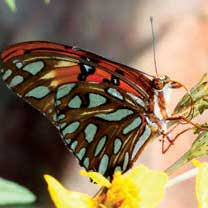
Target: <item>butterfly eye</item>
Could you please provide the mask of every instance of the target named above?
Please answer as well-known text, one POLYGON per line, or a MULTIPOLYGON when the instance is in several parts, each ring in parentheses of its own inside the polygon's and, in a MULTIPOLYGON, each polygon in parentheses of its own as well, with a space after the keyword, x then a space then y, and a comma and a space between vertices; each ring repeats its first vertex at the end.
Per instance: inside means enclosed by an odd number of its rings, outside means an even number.
POLYGON ((161 90, 164 86, 164 81, 158 78, 156 78, 152 80, 152 87, 157 90, 161 90))

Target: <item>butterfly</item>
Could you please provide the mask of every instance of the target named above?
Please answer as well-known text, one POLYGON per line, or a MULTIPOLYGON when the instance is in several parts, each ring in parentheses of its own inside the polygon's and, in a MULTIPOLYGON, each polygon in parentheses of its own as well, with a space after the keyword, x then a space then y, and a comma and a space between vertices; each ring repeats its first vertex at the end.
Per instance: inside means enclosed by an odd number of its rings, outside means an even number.
POLYGON ((59 131, 64 143, 79 161, 80 165, 87 170, 97 171, 106 176, 112 177, 113 173, 117 170, 124 172, 130 168, 141 153, 148 142, 156 135, 162 134, 165 137, 169 138, 167 132, 167 123, 170 117, 167 111, 167 105, 169 97, 169 92, 171 88, 177 88, 182 87, 180 83, 172 80, 167 76, 151 76, 144 72, 112 61, 87 51, 82 50, 76 47, 70 47, 56 43, 41 41, 33 41, 13 45, 2 51, 1 56, 1 71, 3 81, 19 96, 25 100, 41 112, 56 126, 59 131))

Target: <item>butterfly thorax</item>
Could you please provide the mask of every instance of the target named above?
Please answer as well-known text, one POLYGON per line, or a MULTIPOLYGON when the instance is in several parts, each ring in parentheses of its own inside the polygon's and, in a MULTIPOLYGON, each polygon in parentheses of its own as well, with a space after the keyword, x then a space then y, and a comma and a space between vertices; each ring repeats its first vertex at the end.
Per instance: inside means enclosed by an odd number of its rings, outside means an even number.
POLYGON ((168 76, 161 76, 154 78, 151 82, 152 92, 150 93, 149 106, 149 112, 148 116, 151 122, 147 122, 151 127, 155 126, 151 124, 156 124, 156 131, 160 131, 165 132, 167 131, 167 118, 170 116, 168 110, 168 106, 170 97, 170 93, 171 89, 181 87, 181 84, 177 82, 170 80, 168 76))
POLYGON ((155 117, 159 120, 165 120, 168 116, 167 105, 169 102, 170 93, 171 83, 170 84, 169 79, 166 75, 165 77, 160 78, 154 78, 152 81, 152 87, 153 91, 150 100, 150 112, 154 114, 155 117))

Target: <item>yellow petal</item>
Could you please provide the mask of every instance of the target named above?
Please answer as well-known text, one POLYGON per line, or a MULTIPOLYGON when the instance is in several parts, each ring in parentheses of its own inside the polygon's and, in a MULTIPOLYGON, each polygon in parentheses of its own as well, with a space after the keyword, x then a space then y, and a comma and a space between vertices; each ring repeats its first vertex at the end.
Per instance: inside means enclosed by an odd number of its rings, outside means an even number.
POLYGON ((56 179, 51 176, 47 175, 44 175, 44 177, 48 185, 48 189, 51 197, 53 201, 57 208, 95 208, 96 206, 96 204, 94 200, 89 196, 85 194, 77 192, 70 191, 64 188, 56 179))
POLYGON ((108 207, 130 208, 137 208, 139 207, 140 197, 140 191, 138 187, 128 178, 127 178, 118 171, 119 172, 115 172, 111 187, 108 190, 107 195, 106 202, 105 202, 108 207))
POLYGON ((196 159, 193 159, 192 162, 194 166, 199 167, 203 164, 198 160, 196 159))
POLYGON ((207 208, 208 206, 208 163, 201 163, 198 169, 198 173, 196 179, 196 194, 198 202, 198 208, 207 208))
POLYGON ((100 173, 91 171, 87 172, 83 170, 82 171, 81 169, 80 174, 84 176, 88 176, 90 178, 97 184, 104 187, 108 187, 106 188, 110 187, 111 183, 102 175, 100 173))
POLYGON ((107 192, 107 196, 104 204, 108 207, 131 208, 153 208, 157 207, 159 203, 164 196, 165 186, 168 180, 168 177, 166 173, 157 171, 150 170, 143 165, 141 165, 129 171, 129 173, 122 175, 121 172, 115 172, 112 183, 107 192))
POLYGON ((139 165, 139 166, 133 169, 127 174, 126 173, 125 177, 128 178, 139 188, 140 192, 140 197, 141 199, 139 203, 139 207, 146 208, 152 208, 157 207, 160 201, 164 198, 165 188, 165 184, 166 184, 168 180, 168 176, 166 173, 152 170, 150 170, 146 167, 143 165, 139 165))

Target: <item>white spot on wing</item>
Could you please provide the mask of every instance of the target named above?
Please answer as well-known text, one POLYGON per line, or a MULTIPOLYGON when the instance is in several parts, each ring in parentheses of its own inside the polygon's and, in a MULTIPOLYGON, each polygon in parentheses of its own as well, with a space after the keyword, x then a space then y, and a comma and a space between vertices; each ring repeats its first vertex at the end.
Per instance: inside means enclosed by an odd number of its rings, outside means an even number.
POLYGON ((20 62, 16 62, 16 67, 19 69, 24 65, 20 62))
POLYGON ((93 68, 91 66, 83 64, 84 69, 85 67, 86 72, 88 72, 93 68))
POLYGON ((78 140, 77 142, 76 140, 72 142, 70 146, 71 150, 74 151, 75 151, 76 148, 78 144, 78 140))
POLYGON ((98 172, 104 175, 108 167, 109 157, 107 154, 104 154, 101 160, 99 165, 98 172))
POLYGON ((38 61, 30 63, 26 65, 21 69, 33 75, 36 75, 37 74, 43 69, 44 65, 43 61, 38 61))
POLYGON ((107 93, 114 97, 118 99, 123 100, 123 96, 121 94, 117 89, 113 88, 108 88, 107 92, 109 92, 107 93))
POLYGON ((107 137, 108 136, 104 136, 101 138, 100 139, 96 147, 94 156, 97 157, 95 156, 99 156, 98 155, 102 150, 106 143, 107 137))
POLYGON ((116 138, 114 141, 114 146, 113 153, 116 154, 120 151, 122 144, 122 140, 120 138, 116 138))
POLYGON ((140 98, 128 92, 126 93, 138 104, 142 107, 143 107, 144 109, 145 105, 144 101, 140 98))
POLYGON ((66 138, 68 139, 65 139, 66 144, 70 144, 71 143, 71 139, 70 138, 66 138))
POLYGON ((44 97, 50 93, 50 91, 48 87, 44 86, 39 86, 35 88, 34 88, 28 92, 25 96, 28 97, 32 97, 37 98, 39 99, 44 97))
POLYGON ((62 132, 62 133, 65 137, 66 134, 69 134, 75 132, 79 127, 80 123, 77 121, 70 123, 62 132))
POLYGON ((141 118, 139 117, 135 119, 130 123, 130 124, 123 129, 123 134, 127 134, 140 126, 141 122, 141 118))
POLYGON ((13 70, 9 69, 5 71, 2 77, 2 78, 4 81, 11 76, 12 72, 12 71, 13 70))
POLYGON ((14 76, 9 84, 9 88, 10 86, 11 88, 16 86, 23 82, 24 80, 25 79, 21 76, 19 75, 15 75, 17 76, 14 76))
POLYGON ((98 94, 92 93, 90 93, 89 96, 89 100, 90 102, 88 108, 90 108, 100 106, 104 104, 105 104, 107 99, 103 96, 98 94))
POLYGON ((133 114, 133 111, 128 109, 119 109, 111 113, 101 113, 94 116, 100 118, 101 118, 108 121, 119 121, 132 114, 133 114))
POLYGON ((76 84, 74 83, 68 83, 70 84, 65 84, 58 87, 56 95, 56 99, 59 99, 69 94, 71 90, 75 87, 76 84))
POLYGON ((151 130, 148 125, 146 125, 144 131, 140 137, 138 139, 137 143, 136 143, 132 153, 132 159, 133 159, 141 148, 150 137, 151 133, 151 130))
POLYGON ((89 168, 89 163, 90 161, 88 157, 86 157, 83 162, 84 167, 87 169, 89 168))
POLYGON ((123 166, 123 171, 127 169, 129 161, 129 154, 130 153, 126 152, 124 157, 123 166))
POLYGON ((118 166, 113 170, 116 171, 122 171, 120 166, 118 166))
POLYGON ((65 114, 61 114, 59 115, 58 115, 57 119, 58 117, 58 121, 59 121, 65 118, 65 114))
POLYGON ((145 116, 146 122, 147 120, 148 125, 154 128, 158 129, 158 125, 156 123, 152 122, 148 116, 145 116))
POLYGON ((80 152, 75 155, 80 159, 78 160, 82 160, 82 159, 84 156, 86 152, 86 148, 84 147, 79 151, 80 152))
POLYGON ((72 98, 68 104, 68 107, 73 108, 80 108, 80 107, 82 103, 81 99, 77 94, 76 96, 72 98))
POLYGON ((84 131, 85 135, 85 138, 89 144, 90 143, 93 141, 97 131, 97 126, 95 124, 89 123, 91 124, 88 124, 84 131))

